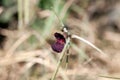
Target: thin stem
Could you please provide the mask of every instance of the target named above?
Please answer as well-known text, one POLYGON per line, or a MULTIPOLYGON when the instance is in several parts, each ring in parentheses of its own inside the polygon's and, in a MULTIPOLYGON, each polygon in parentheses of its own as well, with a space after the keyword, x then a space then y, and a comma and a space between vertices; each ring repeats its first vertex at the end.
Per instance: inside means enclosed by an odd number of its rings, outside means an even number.
POLYGON ((62 27, 64 33, 65 32, 68 34, 70 34, 66 28, 62 21, 58 16, 56 12, 55 12, 53 8, 52 9, 53 11, 59 21, 62 27))
POLYGON ((62 27, 64 27, 64 25, 60 18, 58 16, 54 9, 52 9, 54 13, 58 19, 62 27))
POLYGON ((81 37, 80 37, 76 35, 72 35, 71 38, 75 38, 80 40, 81 41, 82 41, 87 44, 94 48, 95 49, 102 54, 106 56, 104 52, 98 48, 90 42, 81 37))
POLYGON ((67 45, 69 45, 66 53, 67 53, 66 56, 66 61, 65 68, 67 72, 68 65, 69 61, 68 63, 69 59, 69 57, 70 53, 69 55, 70 44, 67 45))
POLYGON ((114 79, 116 79, 120 80, 120 78, 118 77, 114 77, 101 75, 99 77, 109 78, 114 79))
MULTIPOLYGON (((55 22, 54 15, 51 15, 46 21, 44 28, 44 30, 42 34, 44 35, 41 35, 45 38, 44 39, 48 38, 46 37, 49 36, 50 33, 53 28, 54 28, 53 24, 54 20, 55 22)), ((61 0, 54 0, 53 5, 54 3, 53 7, 56 12, 60 11, 59 10, 59 8, 61 0)))
POLYGON ((24 22, 25 26, 27 26, 29 22, 29 14, 30 10, 29 12, 30 4, 29 5, 30 1, 31 0, 25 0, 24 3, 25 1, 24 6, 24 22))
POLYGON ((22 4, 23 1, 22 0, 18 0, 18 27, 20 30, 23 26, 23 2, 22 4))
POLYGON ((65 54, 66 49, 69 47, 70 40, 69 36, 66 42, 66 44, 61 54, 60 59, 58 63, 57 67, 51 79, 51 80, 55 80, 55 78, 57 74, 61 64, 64 56, 65 54))

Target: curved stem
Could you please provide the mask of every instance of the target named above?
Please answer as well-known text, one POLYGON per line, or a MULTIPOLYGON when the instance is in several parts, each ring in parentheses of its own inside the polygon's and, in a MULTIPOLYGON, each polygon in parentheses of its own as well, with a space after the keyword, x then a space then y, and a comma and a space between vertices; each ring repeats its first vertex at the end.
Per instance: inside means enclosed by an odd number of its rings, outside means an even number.
POLYGON ((69 36, 66 42, 66 44, 61 54, 60 59, 58 63, 57 67, 51 79, 51 80, 55 80, 55 78, 57 74, 61 64, 64 56, 65 54, 65 52, 69 46, 70 39, 69 36))
POLYGON ((74 38, 79 39, 79 40, 84 42, 85 43, 89 45, 95 49, 102 54, 106 56, 106 54, 100 49, 90 42, 81 37, 80 37, 76 35, 72 35, 71 38, 74 38))

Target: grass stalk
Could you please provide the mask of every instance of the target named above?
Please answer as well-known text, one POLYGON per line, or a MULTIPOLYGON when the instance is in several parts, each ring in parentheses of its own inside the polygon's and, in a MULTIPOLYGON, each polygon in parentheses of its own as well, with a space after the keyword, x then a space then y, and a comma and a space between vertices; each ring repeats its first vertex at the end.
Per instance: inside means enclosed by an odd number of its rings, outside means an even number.
POLYGON ((30 5, 30 0, 25 0, 24 3, 24 23, 26 27, 29 22, 29 14, 30 10, 29 12, 30 7, 29 9, 30 5))
POLYGON ((75 38, 80 40, 81 41, 82 41, 92 47, 105 56, 109 57, 103 52, 103 51, 90 42, 81 37, 80 37, 76 35, 72 35, 72 38, 75 38))
POLYGON ((55 78, 57 74, 61 64, 64 56, 65 54, 65 52, 70 45, 69 46, 70 40, 69 36, 66 42, 66 44, 61 54, 60 59, 58 63, 57 67, 51 79, 51 80, 55 80, 55 78))
POLYGON ((107 78, 120 80, 120 77, 116 77, 108 76, 101 75, 98 77, 102 77, 107 78))
MULTIPOLYGON (((45 40, 50 33, 53 28, 54 28, 53 23, 55 20, 54 14, 52 14, 47 20, 44 27, 45 27, 43 32, 43 36, 45 40)), ((56 12, 60 11, 59 10, 59 8, 61 0, 55 0, 53 4, 54 4, 53 7, 56 12)), ((52 7, 52 6, 51 5, 51 7, 52 7)))
POLYGON ((23 0, 18 0, 18 29, 21 29, 23 26, 23 20, 24 22, 23 17, 23 0))

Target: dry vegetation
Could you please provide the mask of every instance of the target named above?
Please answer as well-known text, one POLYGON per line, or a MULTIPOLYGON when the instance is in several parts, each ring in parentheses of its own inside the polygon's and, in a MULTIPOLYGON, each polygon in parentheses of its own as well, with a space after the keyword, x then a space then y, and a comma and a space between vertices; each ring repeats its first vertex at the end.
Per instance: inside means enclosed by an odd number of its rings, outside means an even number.
POLYGON ((0 0, 0 80, 50 80, 56 68, 61 54, 60 53, 56 53, 52 50, 50 45, 55 41, 54 34, 56 32, 61 32, 61 28, 58 20, 55 15, 52 11, 50 7, 53 7, 60 19, 64 22, 68 29, 71 33, 80 36, 94 44, 102 50, 108 56, 107 58, 88 45, 75 39, 72 39, 72 43, 70 49, 70 53, 68 67, 66 72, 65 65, 65 58, 56 76, 56 80, 120 80, 120 0, 0 0))

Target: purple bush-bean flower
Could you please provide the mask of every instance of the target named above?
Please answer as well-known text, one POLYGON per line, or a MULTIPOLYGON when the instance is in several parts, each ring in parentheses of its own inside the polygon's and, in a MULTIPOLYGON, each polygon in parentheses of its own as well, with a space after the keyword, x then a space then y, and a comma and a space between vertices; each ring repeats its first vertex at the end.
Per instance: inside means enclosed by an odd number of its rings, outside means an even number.
POLYGON ((61 34, 56 32, 54 35, 56 39, 56 42, 51 45, 51 46, 53 50, 54 51, 59 53, 62 52, 63 49, 66 42, 65 37, 61 34))

